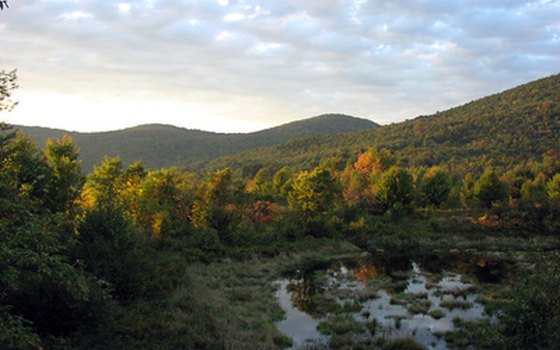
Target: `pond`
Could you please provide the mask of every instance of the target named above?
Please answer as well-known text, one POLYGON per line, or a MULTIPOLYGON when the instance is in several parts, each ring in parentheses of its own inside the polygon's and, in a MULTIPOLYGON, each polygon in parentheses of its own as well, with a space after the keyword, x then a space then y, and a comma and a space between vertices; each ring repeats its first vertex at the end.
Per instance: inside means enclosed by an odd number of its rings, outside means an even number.
POLYGON ((453 267, 443 265, 433 258, 411 260, 405 256, 390 261, 371 258, 337 261, 294 271, 278 281, 277 297, 281 307, 285 312, 285 319, 276 323, 277 329, 292 340, 294 348, 327 347, 332 336, 345 336, 366 344, 380 338, 390 339, 411 338, 428 349, 448 349, 447 345, 441 334, 454 330, 454 320, 476 321, 495 318, 486 313, 479 294, 480 283, 498 283, 510 273, 508 267, 500 261, 489 259, 477 259, 473 261, 456 261, 453 267))

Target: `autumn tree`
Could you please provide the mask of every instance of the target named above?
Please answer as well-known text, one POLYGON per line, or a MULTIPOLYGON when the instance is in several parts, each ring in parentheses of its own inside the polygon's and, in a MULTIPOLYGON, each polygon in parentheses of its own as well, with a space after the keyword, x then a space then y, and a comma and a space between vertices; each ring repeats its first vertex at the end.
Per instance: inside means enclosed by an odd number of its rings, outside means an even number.
POLYGON ((492 169, 487 169, 479 179, 474 185, 474 196, 487 208, 491 208, 493 203, 504 199, 508 196, 507 185, 500 180, 496 172, 492 169))
POLYGON ((350 165, 346 167, 341 176, 342 190, 342 195, 345 201, 351 206, 356 206, 365 211, 373 211, 378 207, 374 192, 367 175, 361 172, 355 170, 353 166, 350 165))
POLYGON ((232 171, 228 168, 218 170, 206 177, 200 187, 200 192, 197 199, 193 204, 193 209, 191 215, 191 221, 196 228, 201 228, 209 226, 219 230, 224 229, 229 220, 229 216, 226 210, 226 205, 232 200, 234 189, 232 178, 232 171))
POLYGON ((143 184, 141 195, 139 202, 139 220, 150 233, 152 238, 157 237, 161 238, 164 232, 169 232, 177 230, 182 224, 187 222, 190 215, 190 210, 192 202, 192 196, 190 188, 185 184, 181 175, 178 171, 171 169, 161 169, 163 170, 149 172, 143 184))
POLYGON ((135 161, 128 166, 124 172, 119 191, 119 197, 125 207, 125 212, 135 223, 139 223, 141 218, 140 213, 140 202, 143 192, 143 187, 147 174, 147 172, 141 161, 135 161))
POLYGON ((88 176, 84 189, 83 198, 85 206, 89 208, 98 207, 115 207, 120 206, 121 200, 119 193, 122 185, 123 177, 122 161, 119 156, 111 158, 106 156, 100 166, 94 166, 93 173, 88 176))
POLYGON ((376 151, 375 149, 370 149, 366 151, 359 153, 357 161, 354 164, 354 168, 356 171, 369 177, 375 176, 380 174, 384 171, 388 169, 395 164, 395 160, 389 151, 385 150, 376 151))

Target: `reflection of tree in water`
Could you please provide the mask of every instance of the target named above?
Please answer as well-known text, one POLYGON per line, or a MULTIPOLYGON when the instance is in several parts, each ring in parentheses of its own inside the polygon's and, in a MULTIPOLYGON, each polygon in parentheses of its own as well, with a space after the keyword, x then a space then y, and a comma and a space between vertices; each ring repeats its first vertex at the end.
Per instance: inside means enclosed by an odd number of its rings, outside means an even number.
POLYGON ((301 311, 310 314, 314 311, 317 305, 314 300, 314 296, 322 289, 314 283, 311 273, 304 273, 301 278, 297 279, 291 279, 287 286, 287 290, 291 293, 291 301, 294 306, 301 311))
POLYGON ((355 275, 357 280, 357 285, 361 284, 365 287, 367 287, 368 280, 372 280, 376 278, 380 275, 385 275, 385 265, 376 266, 373 261, 369 260, 359 260, 356 265, 355 271, 355 275))

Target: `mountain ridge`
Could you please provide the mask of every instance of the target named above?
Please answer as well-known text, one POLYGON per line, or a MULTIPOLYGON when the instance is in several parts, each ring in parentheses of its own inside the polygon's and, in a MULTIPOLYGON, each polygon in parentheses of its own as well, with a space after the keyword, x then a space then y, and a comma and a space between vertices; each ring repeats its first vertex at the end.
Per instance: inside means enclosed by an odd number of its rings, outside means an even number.
POLYGON ((33 139, 37 144, 42 145, 49 138, 59 138, 66 134, 72 137, 80 149, 80 156, 83 162, 83 169, 87 171, 91 170, 94 164, 100 163, 105 155, 121 157, 126 166, 139 158, 147 168, 157 168, 175 166, 184 166, 191 163, 206 162, 216 158, 246 150, 275 145, 302 137, 325 134, 329 135, 346 132, 378 127, 379 125, 366 119, 354 117, 342 114, 323 114, 317 116, 250 133, 219 133, 194 129, 188 129, 166 124, 145 124, 120 130, 86 133, 39 127, 16 126, 20 131, 33 139))
POLYGON ((359 131, 328 137, 317 136, 310 139, 294 140, 256 152, 251 150, 212 161, 207 167, 214 168, 231 165, 236 166, 246 166, 250 163, 252 167, 266 166, 276 168, 286 165, 296 168, 309 168, 318 165, 326 157, 341 158, 354 156, 363 149, 369 148, 389 150, 397 156, 399 165, 430 166, 442 164, 469 169, 469 162, 476 163, 484 162, 496 165, 510 165, 521 161, 541 159, 546 152, 560 153, 560 130, 560 73, 520 85, 504 91, 486 96, 446 110, 369 130, 359 131))

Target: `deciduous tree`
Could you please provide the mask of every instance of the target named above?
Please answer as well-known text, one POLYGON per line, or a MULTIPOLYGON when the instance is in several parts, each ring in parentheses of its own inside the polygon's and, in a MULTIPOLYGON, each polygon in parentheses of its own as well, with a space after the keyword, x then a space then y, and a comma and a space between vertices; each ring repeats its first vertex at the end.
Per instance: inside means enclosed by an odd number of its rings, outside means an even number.
POLYGON ((451 187, 451 180, 449 174, 445 170, 435 167, 429 170, 423 177, 422 185, 420 190, 422 199, 425 205, 432 206, 438 208, 448 198, 451 187))
POLYGON ((384 206, 385 210, 389 210, 395 212, 408 211, 412 209, 411 205, 414 198, 414 192, 413 179, 409 172, 404 169, 397 167, 393 167, 383 173, 379 182, 376 187, 376 196, 380 203, 384 206))
POLYGON ((474 196, 487 208, 492 208, 492 203, 506 198, 508 194, 507 189, 507 185, 500 180, 496 172, 492 169, 487 169, 480 178, 474 185, 474 196))

